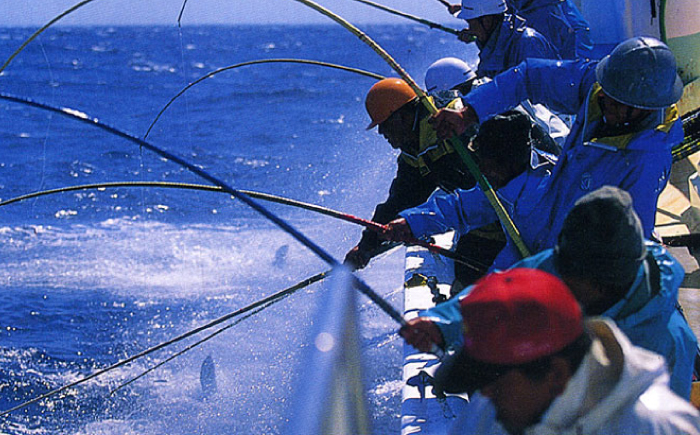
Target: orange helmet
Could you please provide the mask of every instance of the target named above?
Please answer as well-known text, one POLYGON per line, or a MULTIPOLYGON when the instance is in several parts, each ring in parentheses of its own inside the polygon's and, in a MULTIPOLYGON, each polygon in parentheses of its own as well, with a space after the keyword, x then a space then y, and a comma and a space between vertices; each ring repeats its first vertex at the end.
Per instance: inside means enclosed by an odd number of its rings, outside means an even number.
POLYGON ((372 86, 366 97, 365 103, 366 109, 372 121, 367 128, 368 130, 373 128, 387 119, 396 111, 404 105, 418 96, 415 92, 404 80, 397 78, 387 78, 381 80, 372 86))

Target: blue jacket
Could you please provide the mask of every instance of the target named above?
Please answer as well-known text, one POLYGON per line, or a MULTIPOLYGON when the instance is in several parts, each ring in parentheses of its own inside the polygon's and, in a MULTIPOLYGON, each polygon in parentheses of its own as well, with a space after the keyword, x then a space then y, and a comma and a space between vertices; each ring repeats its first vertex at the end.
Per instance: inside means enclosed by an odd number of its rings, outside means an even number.
POLYGON ((492 77, 530 58, 560 59, 557 50, 544 36, 530 27, 526 27, 525 22, 522 18, 509 14, 505 14, 501 26, 494 31, 485 44, 476 43, 480 50, 478 67, 476 72, 479 77, 492 77))
MULTIPOLYGON (((436 192, 422 205, 402 211, 398 214, 407 220, 413 234, 419 238, 425 238, 430 235, 443 233, 453 229, 460 235, 489 224, 499 222, 497 215, 479 186, 467 190, 457 189, 451 194, 436 192)), ((540 158, 529 169, 512 180, 505 186, 495 193, 510 216, 517 216, 521 208, 531 209, 529 204, 537 200, 546 186, 554 168, 551 159, 540 158)), ((505 269, 518 260, 520 256, 511 238, 507 237, 506 245, 496 258, 490 270, 505 269)))
MULTIPOLYGON (((685 275, 683 268, 663 247, 647 240, 646 245, 650 255, 659 271, 658 285, 650 284, 652 275, 645 264, 639 267, 637 278, 624 298, 601 315, 611 318, 628 337, 632 343, 662 355, 666 360, 671 377, 671 389, 682 397, 689 399, 694 363, 698 344, 695 336, 678 307, 678 289, 685 275)), ((431 318, 441 330, 446 343, 452 347, 460 346, 462 342, 461 329, 461 314, 459 310, 459 299, 465 296, 472 289, 469 287, 450 300, 431 309, 421 312, 421 315, 431 318)), ((553 250, 549 249, 519 262, 514 267, 536 268, 558 276, 553 264, 553 250)))
MULTIPOLYGON (((649 238, 653 229, 658 196, 667 184, 672 162, 671 148, 683 140, 683 129, 676 106, 652 112, 636 132, 618 136, 596 137, 596 129, 602 122, 602 114, 596 99, 601 90, 595 79, 596 62, 529 59, 470 92, 464 99, 476 112, 481 122, 514 107, 523 100, 528 99, 534 103, 541 103, 558 112, 577 115, 554 169, 544 186, 539 186, 537 192, 527 192, 527 200, 520 199, 511 216, 531 253, 554 247, 565 217, 578 198, 605 185, 612 185, 628 191, 632 197, 635 209, 642 223, 645 237, 649 238)), ((406 216, 412 229, 422 227, 420 214, 412 217, 406 216)), ((511 253, 501 252, 502 256, 510 256, 511 264, 520 258, 511 246, 511 253)), ((464 209, 472 206, 466 203, 462 203, 464 209)))
POLYGON ((548 39, 551 44, 557 49, 562 59, 590 58, 593 44, 590 34, 590 27, 588 23, 583 17, 571 0, 508 0, 508 5, 515 13, 526 20, 526 25, 536 30, 548 39))

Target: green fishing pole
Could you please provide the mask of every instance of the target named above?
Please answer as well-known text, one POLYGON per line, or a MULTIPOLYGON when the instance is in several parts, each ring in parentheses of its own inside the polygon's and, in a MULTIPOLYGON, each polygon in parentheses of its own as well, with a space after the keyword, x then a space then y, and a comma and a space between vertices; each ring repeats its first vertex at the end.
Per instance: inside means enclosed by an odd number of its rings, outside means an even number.
MULTIPOLYGON (((498 217, 501 223, 511 238, 522 257, 528 257, 530 254, 518 230, 493 189, 467 151, 460 138, 456 136, 449 140, 449 142, 464 162, 478 183, 498 217)), ((431 114, 435 114, 438 110, 434 103, 403 68, 380 46, 367 35, 349 22, 336 14, 310 0, 293 0, 303 4, 332 19, 343 26, 371 48, 395 70, 399 75, 416 93, 421 102, 431 114)))
POLYGON ((154 126, 163 114, 173 102, 188 90, 195 85, 222 72, 245 66, 269 63, 294 63, 315 65, 325 67, 333 68, 362 75, 379 80, 386 78, 382 75, 355 68, 320 61, 301 59, 262 59, 244 62, 220 68, 206 74, 186 86, 170 99, 153 120, 144 135, 144 139, 146 139, 154 126))
MULTIPOLYGON (((0 202, 0 207, 25 200, 42 196, 80 190, 125 187, 148 187, 171 188, 216 192, 230 194, 219 186, 171 182, 131 181, 126 182, 109 182, 71 186, 35 192, 8 199, 0 202)), ((276 195, 247 190, 238 190, 242 193, 253 198, 295 207, 311 211, 359 225, 377 232, 384 232, 385 226, 372 221, 363 219, 352 215, 317 205, 294 200, 276 195)), ((418 239, 407 240, 406 243, 423 247, 434 253, 442 255, 478 272, 483 273, 487 272, 488 266, 475 260, 469 259, 453 251, 418 239)))

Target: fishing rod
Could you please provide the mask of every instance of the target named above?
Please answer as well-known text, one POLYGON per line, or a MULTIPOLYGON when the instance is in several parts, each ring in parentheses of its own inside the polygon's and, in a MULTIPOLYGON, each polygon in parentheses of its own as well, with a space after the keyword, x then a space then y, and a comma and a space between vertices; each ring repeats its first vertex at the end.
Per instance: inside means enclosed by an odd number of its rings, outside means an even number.
POLYGON ((436 0, 443 5, 448 8, 452 6, 450 3, 445 0, 436 0))
MULTIPOLYGON (((219 329, 194 343, 191 344, 160 362, 151 367, 112 390, 109 394, 110 395, 142 378, 162 366, 196 347, 206 342, 248 318, 262 311, 272 305, 282 300, 312 283, 324 278, 331 271, 327 271, 307 279, 289 288, 270 296, 263 301, 259 301, 237 311, 234 316, 247 313, 248 311, 255 310, 249 313, 244 317, 234 322, 219 329), (323 274, 324 276, 318 277, 323 274)), ((374 258, 393 249, 399 245, 393 244, 381 246, 374 252, 374 258)))
POLYGON ((139 353, 89 375, 83 378, 43 394, 4 411, 0 412, 0 417, 7 415, 15 411, 60 393, 70 388, 74 387, 115 369, 120 367, 187 338, 242 314, 278 300, 299 290, 323 279, 330 274, 332 270, 327 270, 306 279, 294 285, 255 302, 245 307, 223 316, 197 328, 191 330, 174 338, 147 349, 139 353))
MULTIPOLYGON (((412 20, 425 25, 431 28, 440 30, 458 36, 461 31, 447 27, 437 23, 406 13, 369 0, 353 0, 359 2, 390 13, 399 16, 412 20)), ((449 7, 449 3, 438 0, 446 6, 449 7)), ((472 42, 475 38, 473 40, 468 42, 472 42)))
MULTIPOLYGON (((508 234, 511 238, 522 257, 528 257, 530 254, 518 230, 488 181, 483 175, 458 136, 454 136, 448 141, 456 151, 478 183, 508 234)), ((332 19, 343 26, 371 48, 395 70, 399 75, 416 93, 421 102, 431 114, 436 114, 438 110, 434 103, 403 68, 380 46, 367 35, 343 18, 311 0, 293 0, 303 4, 332 19)))
MULTIPOLYGON (((0 202, 0 207, 21 201, 41 196, 80 190, 125 187, 147 187, 174 188, 216 192, 230 194, 219 186, 172 182, 129 181, 127 182, 109 182, 71 186, 35 192, 8 199, 0 202)), ((385 230, 386 226, 378 223, 318 205, 302 202, 279 196, 265 193, 247 190, 238 190, 242 193, 253 198, 295 207, 315 212, 351 223, 363 226, 373 231, 380 233, 385 230)), ((405 243, 423 247, 434 253, 447 257, 478 272, 484 273, 488 270, 488 266, 475 260, 469 259, 451 250, 414 238, 405 243)))
POLYGON ((230 324, 218 329, 214 332, 199 340, 191 344, 179 351, 171 355, 167 358, 152 366, 142 372, 136 376, 119 385, 108 393, 110 397, 118 391, 130 385, 171 361, 181 356, 187 352, 206 342, 238 324, 244 320, 262 311, 276 302, 287 296, 284 296, 273 302, 270 302, 263 306, 230 324))
POLYGON ((379 80, 385 79, 385 76, 359 69, 330 63, 326 62, 302 59, 263 59, 244 62, 220 68, 213 71, 197 79, 186 86, 167 102, 167 103, 159 112, 148 128, 143 138, 146 139, 154 126, 168 107, 186 91, 195 85, 222 72, 245 66, 258 64, 271 63, 293 63, 308 64, 338 69, 355 73, 379 80))
MULTIPOLYGON (((336 259, 289 224, 269 211, 245 194, 233 188, 222 180, 177 156, 141 139, 113 127, 74 109, 56 107, 19 97, 0 93, 0 98, 5 100, 56 113, 99 128, 114 135, 118 136, 149 150, 187 169, 196 175, 221 187, 226 192, 237 198, 275 224, 280 228, 305 246, 327 263, 334 267, 341 265, 336 259)), ((354 286, 379 306, 389 316, 402 326, 406 323, 400 313, 372 290, 369 286, 353 274, 352 276, 354 286)))
POLYGON ((94 0, 84 0, 79 3, 71 7, 55 17, 35 32, 27 39, 22 43, 20 47, 16 50, 11 55, 4 63, 0 68, 0 73, 2 73, 6 68, 19 53, 31 42, 52 25, 67 15, 71 13, 94 0))

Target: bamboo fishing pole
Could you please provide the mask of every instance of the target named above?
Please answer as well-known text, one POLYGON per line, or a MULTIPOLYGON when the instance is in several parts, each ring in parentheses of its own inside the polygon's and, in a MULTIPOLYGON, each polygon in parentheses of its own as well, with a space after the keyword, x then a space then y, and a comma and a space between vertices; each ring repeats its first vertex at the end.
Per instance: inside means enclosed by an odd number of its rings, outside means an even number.
MULTIPOLYGON (((499 219, 516 246, 521 256, 526 257, 530 254, 518 230, 489 183, 480 171, 476 164, 468 153, 460 138, 456 136, 451 138, 449 142, 457 152, 475 178, 497 215, 499 219)), ((352 33, 371 48, 395 70, 399 75, 416 93, 418 97, 431 114, 436 114, 438 110, 432 101, 405 70, 379 45, 363 32, 343 18, 311 0, 293 0, 305 5, 334 20, 352 33)))
POLYGON ((168 107, 178 98, 188 90, 195 85, 222 72, 245 66, 268 63, 293 63, 308 64, 338 69, 355 73, 379 80, 386 78, 382 75, 359 69, 320 61, 301 59, 263 59, 244 62, 216 69, 202 76, 186 86, 173 96, 159 112, 149 126, 143 138, 146 139, 154 126, 168 107))
MULTIPOLYGON (((147 181, 129 181, 127 182, 108 182, 71 186, 34 192, 5 200, 0 202, 0 207, 25 200, 42 196, 79 190, 126 187, 145 187, 174 188, 217 192, 230 194, 219 186, 186 183, 147 181)), ((363 226, 373 231, 380 233, 385 230, 387 226, 328 208, 275 195, 247 190, 238 191, 253 198, 295 207, 315 212, 351 223, 363 226)), ((406 243, 423 247, 434 253, 442 255, 483 274, 488 270, 488 266, 475 260, 469 259, 455 252, 421 240, 414 238, 406 241, 406 243)))

